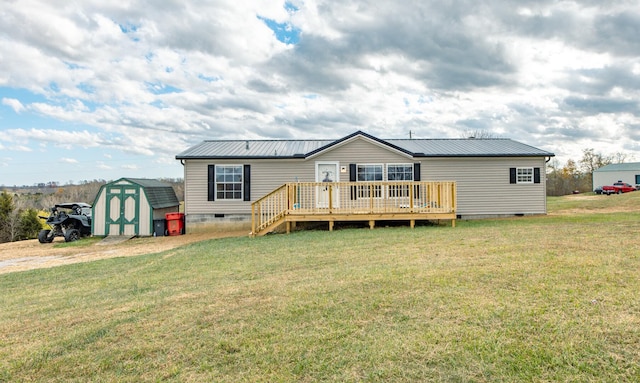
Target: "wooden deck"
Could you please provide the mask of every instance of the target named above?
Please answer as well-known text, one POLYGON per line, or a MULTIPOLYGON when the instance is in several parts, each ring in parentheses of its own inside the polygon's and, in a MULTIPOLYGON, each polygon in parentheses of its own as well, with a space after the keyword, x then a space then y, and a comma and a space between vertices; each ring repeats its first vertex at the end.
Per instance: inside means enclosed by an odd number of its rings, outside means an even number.
POLYGON ((303 182, 289 183, 284 185, 258 200, 252 203, 252 236, 259 236, 269 233, 285 223, 287 232, 291 231, 291 225, 297 222, 327 221, 331 231, 336 221, 368 221, 371 228, 375 228, 375 222, 382 220, 407 221, 413 228, 416 220, 449 220, 455 228, 456 210, 456 182, 339 182, 331 183, 303 182))

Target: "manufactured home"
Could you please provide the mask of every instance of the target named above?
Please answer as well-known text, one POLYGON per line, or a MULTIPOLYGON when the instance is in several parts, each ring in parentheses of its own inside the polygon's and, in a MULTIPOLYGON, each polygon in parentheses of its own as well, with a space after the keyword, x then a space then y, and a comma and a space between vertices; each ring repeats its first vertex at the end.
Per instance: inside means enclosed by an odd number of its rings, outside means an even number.
POLYGON ((307 221, 328 221, 331 230, 333 222, 347 220, 369 221, 372 228, 378 220, 407 220, 413 225, 416 220, 450 220, 453 226, 456 219, 543 214, 547 213, 545 165, 554 154, 510 139, 382 139, 359 131, 337 140, 207 140, 184 151, 175 157, 184 165, 186 232, 215 225, 219 227, 244 226, 255 235, 263 234, 284 223, 307 221))

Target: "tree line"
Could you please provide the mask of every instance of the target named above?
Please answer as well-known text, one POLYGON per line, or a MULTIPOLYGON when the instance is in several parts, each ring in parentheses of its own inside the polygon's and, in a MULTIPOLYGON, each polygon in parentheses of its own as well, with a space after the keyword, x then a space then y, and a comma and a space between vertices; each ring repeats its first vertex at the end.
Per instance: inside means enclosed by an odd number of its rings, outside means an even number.
POLYGON ((593 191, 593 175, 594 171, 604 166, 614 163, 623 163, 627 161, 629 156, 623 153, 618 153, 611 155, 605 155, 595 151, 593 148, 583 149, 583 155, 581 159, 577 161, 570 159, 562 167, 556 159, 552 159, 547 165, 547 196, 558 196, 576 193, 581 193, 593 191))

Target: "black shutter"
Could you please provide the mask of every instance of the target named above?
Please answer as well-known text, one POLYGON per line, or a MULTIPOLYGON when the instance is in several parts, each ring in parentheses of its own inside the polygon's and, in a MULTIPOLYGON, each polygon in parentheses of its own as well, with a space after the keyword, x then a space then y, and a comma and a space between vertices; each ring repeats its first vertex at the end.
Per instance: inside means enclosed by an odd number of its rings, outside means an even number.
MULTIPOLYGON (((349 164, 349 181, 352 182, 356 182, 357 178, 357 168, 356 164, 349 164)), ((357 198, 357 187, 355 186, 351 186, 350 189, 350 199, 352 200, 356 200, 357 198)))
POLYGON ((244 201, 251 201, 251 183, 250 178, 251 176, 250 165, 244 165, 243 183, 244 193, 244 201))
POLYGON ((357 178, 357 171, 356 164, 350 164, 349 167, 349 178, 350 182, 356 182, 357 178))
MULTIPOLYGON (((414 163, 413 170, 413 181, 416 182, 420 182, 421 180, 421 163, 414 163)), ((420 197, 420 186, 415 184, 414 189, 414 198, 419 199, 420 197)))
POLYGON ((540 168, 534 168, 534 183, 538 184, 541 183, 540 170, 540 168))
POLYGON ((215 199, 215 165, 208 165, 208 201, 214 201, 215 199))
POLYGON ((516 168, 510 168, 510 184, 515 184, 517 183, 516 168))

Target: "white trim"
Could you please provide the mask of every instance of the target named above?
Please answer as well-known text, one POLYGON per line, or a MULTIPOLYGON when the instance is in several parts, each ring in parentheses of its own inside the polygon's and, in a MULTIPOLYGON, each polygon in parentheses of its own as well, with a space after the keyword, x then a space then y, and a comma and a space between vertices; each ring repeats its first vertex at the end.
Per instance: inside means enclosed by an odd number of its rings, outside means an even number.
MULTIPOLYGON (((330 165, 335 167, 335 179, 333 179, 333 182, 340 182, 340 163, 337 161, 315 161, 315 170, 316 182, 323 182, 323 175, 319 174, 319 169, 320 165, 330 165)), ((316 188, 316 208, 329 208, 329 199, 324 193, 328 193, 327 188, 318 186, 316 188)), ((339 191, 337 187, 334 191, 332 205, 339 208, 339 191)))
POLYGON ((534 167, 517 167, 516 170, 516 184, 534 184, 534 178, 535 172, 534 167), (518 172, 522 170, 530 170, 531 172, 530 176, 532 180, 528 181, 520 181, 520 177, 524 175, 522 175, 518 174, 520 173, 518 172))
MULTIPOLYGON (((214 164, 215 168, 214 177, 214 201, 209 202, 222 202, 224 203, 229 202, 233 202, 244 201, 244 164, 214 164), (239 183, 240 185, 240 198, 218 198, 218 184, 217 180, 219 167, 239 167, 241 179, 239 183)), ((224 182, 220 182, 224 184, 228 184, 230 183, 224 182)), ((230 184, 235 184, 238 182, 233 182, 230 184)))
MULTIPOLYGON (((414 163, 387 163, 385 169, 386 173, 384 178, 386 178, 386 181, 390 181, 388 177, 389 177, 389 166, 405 166, 411 168, 410 175, 411 173, 411 179, 409 180, 402 180, 405 181, 413 181, 414 175, 414 163)), ((397 180, 392 180, 395 181, 399 181, 397 180)))
POLYGON ((319 173, 318 171, 319 165, 335 165, 336 169, 336 173, 334 182, 339 182, 340 180, 340 162, 336 161, 316 161, 315 164, 315 176, 316 182, 322 182, 322 178, 319 173))
POLYGON ((356 163, 356 182, 381 182, 385 181, 385 172, 386 168, 384 163, 356 163), (382 179, 380 180, 366 181, 368 180, 362 181, 358 180, 357 175, 358 177, 358 168, 361 166, 380 166, 382 172, 381 177, 382 175, 382 179))

